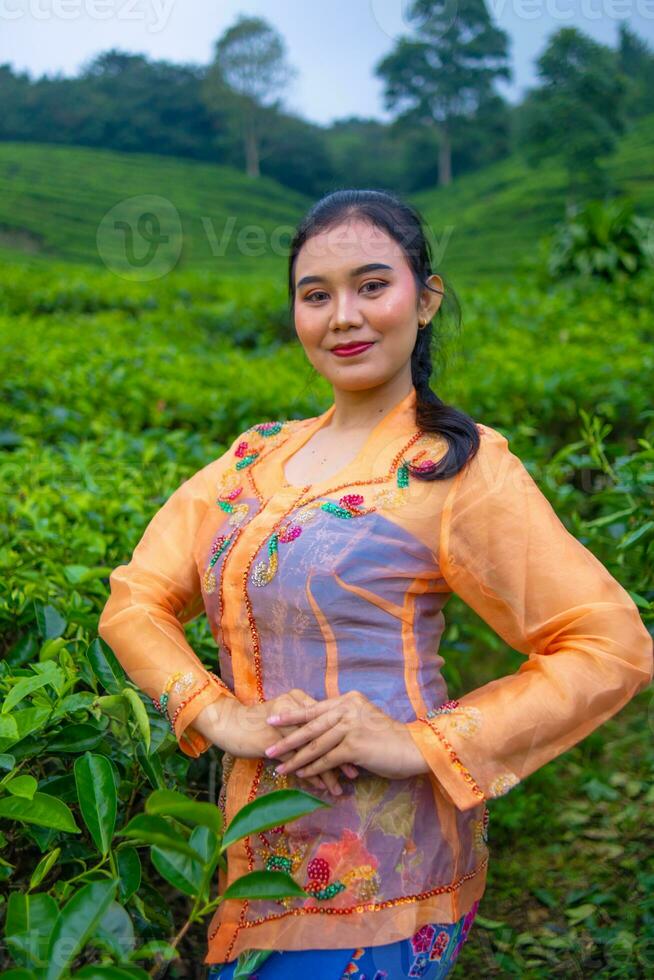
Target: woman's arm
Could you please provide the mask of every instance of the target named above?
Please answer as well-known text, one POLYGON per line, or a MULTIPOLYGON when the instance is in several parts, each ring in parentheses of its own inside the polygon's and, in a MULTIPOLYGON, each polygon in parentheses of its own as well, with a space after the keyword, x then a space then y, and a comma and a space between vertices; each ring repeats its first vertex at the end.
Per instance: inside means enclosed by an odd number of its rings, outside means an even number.
MULTIPOLYGON (((198 614, 201 598, 201 585, 193 553, 193 543, 212 500, 212 491, 220 473, 214 463, 210 463, 178 487, 150 521, 128 564, 118 566, 110 575, 110 595, 99 619, 98 632, 113 650, 131 680, 152 699, 159 701, 168 683, 168 715, 174 722, 174 732, 182 752, 196 758, 213 743, 212 732, 219 724, 218 708, 225 698, 236 700, 235 696, 216 674, 206 669, 186 640, 183 625, 198 614), (200 728, 193 727, 192 723, 202 713, 200 728)), ((231 448, 224 456, 225 466, 231 461, 231 448)))
POLYGON ((479 454, 455 478, 445 501, 438 552, 440 569, 449 586, 513 648, 529 657, 516 673, 498 678, 441 708, 441 713, 410 722, 408 728, 440 786, 460 810, 467 810, 484 800, 502 795, 519 781, 584 738, 651 683, 654 672, 653 643, 634 602, 605 566, 567 530, 521 461, 510 451, 506 438, 490 427, 482 426, 479 454))

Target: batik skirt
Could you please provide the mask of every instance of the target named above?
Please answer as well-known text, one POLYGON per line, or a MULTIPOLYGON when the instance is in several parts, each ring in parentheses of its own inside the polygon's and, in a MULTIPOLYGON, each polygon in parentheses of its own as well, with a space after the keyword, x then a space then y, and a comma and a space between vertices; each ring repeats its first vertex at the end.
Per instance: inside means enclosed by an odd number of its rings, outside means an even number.
POLYGON ((477 900, 468 912, 454 923, 432 923, 422 926, 412 937, 383 945, 352 949, 320 949, 279 951, 245 951, 231 963, 210 965, 206 980, 300 980, 305 977, 311 980, 400 980, 404 978, 422 978, 426 980, 439 980, 449 974, 466 939, 479 905, 477 900))

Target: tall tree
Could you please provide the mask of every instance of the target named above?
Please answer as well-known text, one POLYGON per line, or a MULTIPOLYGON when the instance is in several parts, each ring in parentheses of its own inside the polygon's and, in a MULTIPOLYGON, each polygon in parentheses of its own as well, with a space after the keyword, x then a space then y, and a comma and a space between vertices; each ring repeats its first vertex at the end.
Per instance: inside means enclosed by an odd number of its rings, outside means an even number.
POLYGON ((654 53, 645 41, 631 30, 625 21, 621 21, 619 27, 618 47, 617 51, 619 68, 626 80, 625 112, 631 119, 654 112, 654 53))
POLYGON ((528 162, 534 166, 551 157, 559 157, 564 163, 568 177, 568 203, 572 204, 584 196, 598 196, 609 191, 609 180, 600 162, 601 156, 611 151, 624 127, 623 111, 624 107, 625 81, 619 70, 615 51, 573 28, 562 28, 551 36, 545 49, 537 61, 537 73, 542 85, 527 94, 522 107, 519 141, 528 162))
POLYGON ((211 113, 227 113, 234 126, 238 128, 243 142, 247 175, 254 177, 260 177, 261 140, 271 109, 278 110, 282 104, 279 94, 297 73, 286 61, 286 49, 284 39, 262 18, 243 15, 215 42, 213 61, 207 71, 202 94, 211 113))
POLYGON ((498 78, 511 79, 511 72, 508 63, 509 35, 493 24, 484 0, 412 0, 404 16, 414 29, 414 36, 399 38, 393 51, 379 62, 374 73, 385 81, 385 107, 390 110, 397 110, 406 121, 435 128, 438 136, 438 185, 448 185, 452 179, 452 146, 458 124, 474 119, 480 107, 495 97, 494 84, 498 78))

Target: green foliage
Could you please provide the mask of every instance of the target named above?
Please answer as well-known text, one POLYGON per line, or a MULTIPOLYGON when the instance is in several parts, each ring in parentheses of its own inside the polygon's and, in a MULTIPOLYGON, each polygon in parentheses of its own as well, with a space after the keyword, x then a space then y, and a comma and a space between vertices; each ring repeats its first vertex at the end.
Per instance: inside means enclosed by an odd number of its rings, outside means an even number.
POLYGON ((654 267, 654 219, 634 213, 634 201, 628 198, 620 200, 596 200, 588 202, 583 206, 572 206, 568 209, 567 220, 556 228, 551 238, 547 269, 551 278, 568 275, 596 276, 610 281, 623 280, 640 272, 654 267))
MULTIPOLYGON (((5 491, 0 501, 0 632, 4 657, 0 662, 0 877, 7 886, 4 927, 7 956, 25 978, 112 968, 132 977, 150 975, 190 948, 199 962, 206 947, 202 924, 221 900, 214 885, 226 841, 294 817, 316 805, 312 796, 282 790, 242 809, 225 829, 214 799, 220 756, 213 748, 195 761, 181 754, 163 719, 133 686, 96 630, 111 568, 128 559, 148 520, 180 482, 221 453, 238 432, 257 421, 314 415, 329 403, 329 389, 321 378, 313 382, 298 343, 286 345, 268 333, 271 310, 284 308, 279 282, 216 279, 198 272, 172 272, 158 284, 114 284, 106 271, 5 265, 0 273, 0 475, 5 491), (245 353, 232 343, 230 311, 243 316, 246 302, 251 332, 261 340, 245 353)), ((650 309, 654 272, 644 268, 639 276, 609 284, 600 277, 540 285, 533 275, 509 285, 487 278, 465 294, 463 344, 450 352, 448 375, 431 381, 441 397, 505 432, 569 529, 605 564, 631 594, 648 626, 654 623, 654 415, 648 381, 654 368, 650 309)), ((600 972, 629 977, 645 966, 652 888, 645 866, 653 801, 648 776, 651 759, 645 691, 605 727, 492 805, 489 839, 496 863, 479 921, 461 955, 475 975, 600 972)), ((446 676, 452 697, 518 667, 522 659, 455 597, 444 642, 446 676)), ((215 662, 215 644, 204 619, 187 624, 190 644, 207 663, 215 662)), ((237 886, 279 895, 279 871, 237 886)))

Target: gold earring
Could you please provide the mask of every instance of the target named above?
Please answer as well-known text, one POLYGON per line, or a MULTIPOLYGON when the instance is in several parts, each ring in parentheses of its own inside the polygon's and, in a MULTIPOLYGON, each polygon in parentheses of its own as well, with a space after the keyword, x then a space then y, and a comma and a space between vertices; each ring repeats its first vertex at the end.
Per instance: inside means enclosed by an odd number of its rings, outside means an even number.
POLYGON ((419 325, 418 329, 423 329, 426 325, 426 321, 420 320, 419 321, 419 325))

